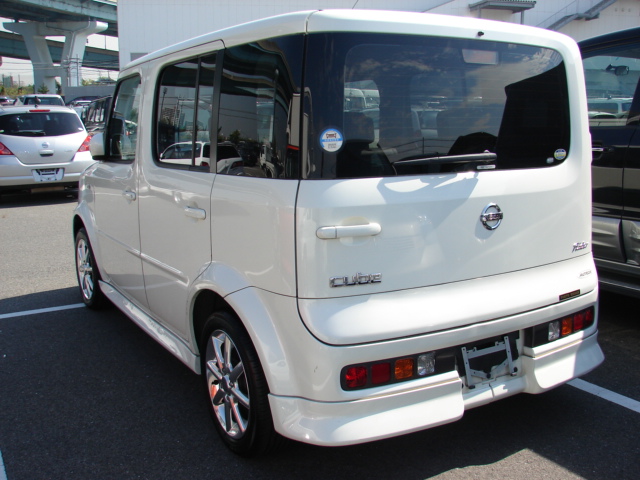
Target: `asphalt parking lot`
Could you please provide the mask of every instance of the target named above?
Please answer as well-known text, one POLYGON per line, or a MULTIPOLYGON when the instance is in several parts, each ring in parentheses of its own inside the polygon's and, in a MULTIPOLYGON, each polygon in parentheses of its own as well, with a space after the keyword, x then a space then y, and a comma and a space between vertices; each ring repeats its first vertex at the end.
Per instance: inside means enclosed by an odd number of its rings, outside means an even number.
POLYGON ((199 378, 115 309, 96 312, 84 309, 76 286, 70 219, 76 200, 61 193, 0 197, 0 480, 63 479, 227 479, 315 478, 488 479, 637 479, 640 475, 640 300, 609 294, 601 295, 600 322, 600 343, 607 357, 604 364, 577 382, 538 396, 520 395, 470 411, 459 422, 402 437, 350 447, 325 448, 293 443, 275 455, 246 461, 228 452, 219 440, 208 413, 199 378))

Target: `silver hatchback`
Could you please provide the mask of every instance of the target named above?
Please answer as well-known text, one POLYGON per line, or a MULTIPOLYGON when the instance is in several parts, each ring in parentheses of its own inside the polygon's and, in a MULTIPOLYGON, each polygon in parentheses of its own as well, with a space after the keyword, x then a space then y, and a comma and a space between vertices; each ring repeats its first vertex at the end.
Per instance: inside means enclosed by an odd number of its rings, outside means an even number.
POLYGON ((86 168, 94 163, 88 147, 90 138, 76 112, 67 107, 51 106, 25 106, 0 107, 0 192, 48 187, 77 187, 79 178, 86 168))

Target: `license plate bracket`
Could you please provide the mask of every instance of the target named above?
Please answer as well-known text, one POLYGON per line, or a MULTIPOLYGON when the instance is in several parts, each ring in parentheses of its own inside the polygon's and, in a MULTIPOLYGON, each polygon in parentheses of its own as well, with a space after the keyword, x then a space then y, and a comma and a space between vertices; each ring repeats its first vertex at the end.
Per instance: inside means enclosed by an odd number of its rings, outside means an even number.
POLYGON ((516 341, 518 337, 518 331, 460 347, 459 356, 466 385, 469 389, 473 389, 477 384, 491 381, 501 376, 517 376, 518 372, 515 362, 518 357, 518 353, 516 341))

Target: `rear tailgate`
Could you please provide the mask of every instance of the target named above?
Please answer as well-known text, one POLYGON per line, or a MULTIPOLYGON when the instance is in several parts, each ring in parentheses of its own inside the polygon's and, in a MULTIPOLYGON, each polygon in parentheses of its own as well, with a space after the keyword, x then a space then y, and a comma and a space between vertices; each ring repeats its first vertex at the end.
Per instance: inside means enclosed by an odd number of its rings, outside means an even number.
MULTIPOLYGON (((558 302, 560 296, 576 289, 586 292, 596 287, 590 252, 590 210, 588 184, 583 178, 590 173, 580 160, 581 148, 573 148, 574 157, 552 169, 517 170, 428 176, 301 182, 297 208, 298 293, 303 320, 316 336, 331 344, 358 343, 435 331, 514 314, 558 302), (482 224, 483 211, 497 212, 496 205, 504 217, 496 229, 491 230, 482 224), (355 232, 339 227, 369 224, 370 233, 362 228, 355 232), (327 231, 336 231, 339 238, 324 238, 327 231), (379 307, 361 309, 367 303, 379 307), (565 262, 578 257, 585 257, 580 261, 565 262)), ((495 227, 496 221, 489 218, 488 227, 495 227)))

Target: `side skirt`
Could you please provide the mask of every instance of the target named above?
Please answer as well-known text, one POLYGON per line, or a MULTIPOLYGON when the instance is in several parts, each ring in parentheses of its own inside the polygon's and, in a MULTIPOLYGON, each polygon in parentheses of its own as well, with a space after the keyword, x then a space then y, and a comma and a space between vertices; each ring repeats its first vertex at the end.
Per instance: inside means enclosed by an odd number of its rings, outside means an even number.
POLYGON ((183 340, 169 331, 130 301, 114 288, 110 285, 100 280, 100 287, 107 298, 149 335, 196 373, 200 373, 200 364, 199 355, 195 354, 183 340))

